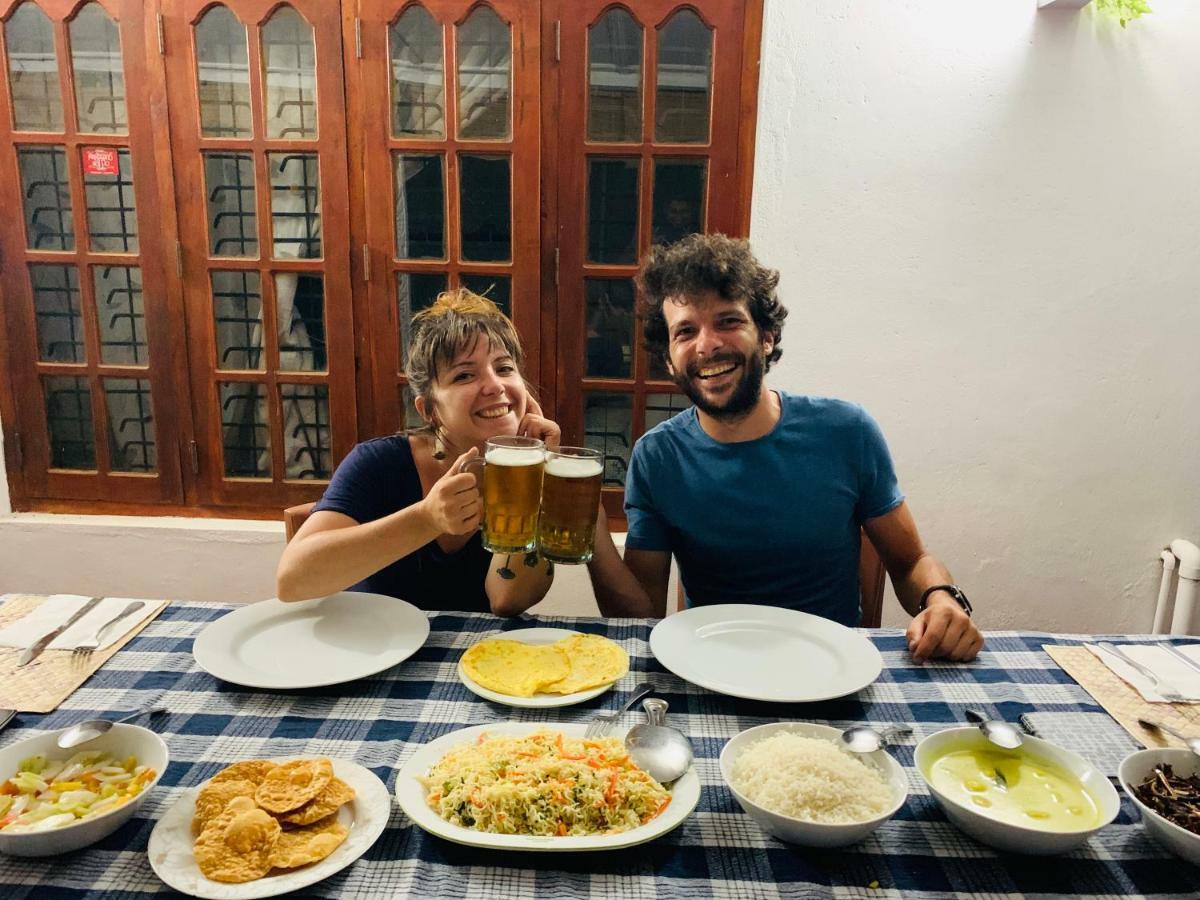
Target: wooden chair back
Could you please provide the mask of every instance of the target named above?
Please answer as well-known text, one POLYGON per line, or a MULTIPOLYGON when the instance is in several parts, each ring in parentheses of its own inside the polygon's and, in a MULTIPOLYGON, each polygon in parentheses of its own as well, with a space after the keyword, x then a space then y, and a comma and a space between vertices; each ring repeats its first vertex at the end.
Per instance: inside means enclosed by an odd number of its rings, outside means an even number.
POLYGON ((286 508, 283 512, 286 541, 290 541, 299 529, 311 514, 316 502, 309 503, 286 508))

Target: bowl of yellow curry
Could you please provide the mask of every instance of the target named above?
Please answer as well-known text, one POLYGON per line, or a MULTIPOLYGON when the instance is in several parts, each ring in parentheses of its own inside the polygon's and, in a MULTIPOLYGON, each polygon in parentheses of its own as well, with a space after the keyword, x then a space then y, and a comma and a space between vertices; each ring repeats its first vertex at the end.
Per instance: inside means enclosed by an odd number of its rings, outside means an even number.
POLYGON ((1116 818, 1121 800, 1107 778, 1093 764, 1077 754, 1035 737, 1026 737, 1020 749, 1006 750, 990 743, 977 728, 970 726, 945 730, 924 738, 916 748, 914 759, 917 770, 950 821, 973 838, 1000 850, 1034 855, 1054 855, 1075 849, 1116 818))

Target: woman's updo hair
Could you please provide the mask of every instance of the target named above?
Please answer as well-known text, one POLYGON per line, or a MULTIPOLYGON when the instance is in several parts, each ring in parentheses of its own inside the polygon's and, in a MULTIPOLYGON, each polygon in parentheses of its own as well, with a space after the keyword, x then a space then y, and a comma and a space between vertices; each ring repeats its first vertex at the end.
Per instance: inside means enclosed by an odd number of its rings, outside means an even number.
MULTIPOLYGON (((432 410, 433 392, 439 374, 451 365, 464 352, 471 353, 480 337, 486 338, 492 347, 503 347, 520 371, 523 363, 523 354, 519 338, 512 322, 494 302, 465 288, 459 288, 439 294, 434 303, 413 317, 413 331, 405 371, 413 397, 423 397, 426 410, 432 410)), ((412 432, 434 433, 434 426, 428 421, 412 432)))

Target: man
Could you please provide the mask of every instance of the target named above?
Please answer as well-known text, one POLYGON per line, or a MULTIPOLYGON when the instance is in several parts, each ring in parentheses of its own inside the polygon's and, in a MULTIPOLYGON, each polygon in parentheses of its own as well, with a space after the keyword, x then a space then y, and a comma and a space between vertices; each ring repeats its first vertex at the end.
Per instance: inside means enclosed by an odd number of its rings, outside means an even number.
POLYGON ((779 356, 785 311, 774 293, 779 274, 760 265, 745 241, 697 233, 670 247, 654 247, 640 272, 646 347, 664 355, 669 374, 695 405, 645 434, 634 447, 626 483, 627 540, 623 565, 603 525, 590 573, 604 615, 665 616, 671 555, 676 555, 689 605, 735 602, 779 605, 821 615, 851 626, 860 622, 858 568, 861 526, 878 550, 902 605, 914 617, 906 633, 911 654, 919 662, 936 656, 965 661, 976 656, 984 640, 970 618, 970 606, 944 566, 924 549, 915 523, 899 489, 886 443, 875 421, 857 404, 768 390, 763 377, 779 356))

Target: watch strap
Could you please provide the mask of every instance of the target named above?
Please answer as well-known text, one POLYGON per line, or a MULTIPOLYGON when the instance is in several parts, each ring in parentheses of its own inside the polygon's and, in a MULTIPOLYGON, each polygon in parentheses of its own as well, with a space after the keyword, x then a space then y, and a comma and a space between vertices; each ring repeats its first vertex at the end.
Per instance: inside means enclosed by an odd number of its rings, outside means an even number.
POLYGON ((927 605, 928 599, 932 593, 939 591, 944 591, 950 594, 953 598, 968 615, 972 614, 973 610, 972 606, 966 596, 958 586, 953 584, 943 584, 932 586, 926 589, 922 594, 919 605, 919 611, 924 611, 927 605))

